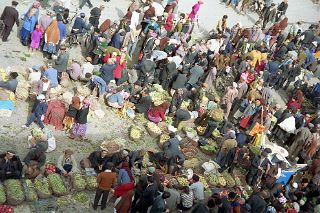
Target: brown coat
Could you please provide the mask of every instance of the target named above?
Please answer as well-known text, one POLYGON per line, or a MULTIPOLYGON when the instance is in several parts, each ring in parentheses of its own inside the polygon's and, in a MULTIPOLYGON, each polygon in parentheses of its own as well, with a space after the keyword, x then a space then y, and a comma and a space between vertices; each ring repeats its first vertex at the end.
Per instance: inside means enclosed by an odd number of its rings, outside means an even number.
POLYGON ((19 14, 17 10, 13 7, 9 6, 6 6, 2 14, 0 19, 3 20, 4 24, 7 26, 13 27, 11 26, 15 25, 13 24, 16 23, 18 27, 19 25, 19 14))
POLYGON ((97 180, 98 188, 104 190, 110 190, 112 187, 116 182, 116 173, 112 172, 102 172, 97 176, 97 180))

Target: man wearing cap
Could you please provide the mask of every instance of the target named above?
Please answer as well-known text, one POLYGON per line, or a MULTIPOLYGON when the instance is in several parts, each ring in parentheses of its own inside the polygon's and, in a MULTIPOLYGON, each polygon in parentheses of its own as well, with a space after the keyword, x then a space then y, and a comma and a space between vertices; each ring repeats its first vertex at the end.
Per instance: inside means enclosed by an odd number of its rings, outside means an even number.
POLYGON ((275 20, 276 16, 277 8, 274 2, 273 4, 272 2, 271 6, 264 9, 264 13, 262 15, 263 20, 262 29, 266 29, 265 28, 268 23, 269 22, 273 23, 275 20))
POLYGON ((48 63, 45 67, 44 65, 44 70, 43 77, 46 77, 50 82, 50 87, 53 88, 57 87, 58 85, 58 71, 54 68, 53 68, 51 63, 48 63))
POLYGON ((82 33, 87 31, 91 29, 86 25, 84 18, 85 18, 85 13, 81 12, 80 15, 80 17, 76 17, 74 24, 71 31, 73 33, 82 33))
POLYGON ((61 45, 60 48, 60 52, 56 60, 55 59, 55 63, 54 67, 58 72, 60 74, 67 71, 68 62, 69 58, 69 54, 66 50, 66 46, 65 45, 61 45))
POLYGON ((71 79, 75 80, 76 81, 80 79, 81 71, 81 67, 77 60, 76 59, 72 59, 72 63, 70 68, 67 71, 71 79))
POLYGON ((18 27, 19 27, 19 14, 17 10, 16 9, 17 4, 18 6, 18 2, 16 1, 12 1, 12 6, 6 6, 1 16, 0 20, 2 20, 5 26, 2 34, 2 41, 5 42, 6 42, 11 32, 15 22, 18 27))
POLYGON ((40 67, 36 65, 34 66, 30 69, 30 73, 28 77, 28 81, 32 84, 34 83, 38 83, 41 77, 40 67))
POLYGON ((32 113, 30 117, 28 119, 26 124, 21 127, 26 128, 28 128, 32 122, 33 123, 36 120, 39 126, 43 129, 44 127, 44 125, 42 121, 42 117, 46 112, 48 108, 48 105, 43 94, 41 94, 37 96, 37 100, 41 101, 36 105, 35 109, 32 113))
POLYGON ((90 12, 90 16, 89 21, 95 29, 98 28, 99 24, 99 21, 102 11, 105 7, 104 5, 100 5, 100 7, 94 7, 90 12))
POLYGON ((40 25, 43 32, 45 32, 48 27, 52 22, 52 13, 49 9, 48 11, 47 9, 46 14, 42 15, 39 20, 39 25, 40 25))
POLYGON ((227 139, 223 141, 223 142, 219 151, 216 158, 216 162, 219 164, 222 169, 225 169, 226 164, 228 163, 227 160, 227 155, 230 150, 238 146, 237 145, 236 137, 235 133, 231 133, 227 139))
POLYGON ((289 155, 291 159, 295 159, 301 151, 304 146, 309 143, 312 139, 312 134, 310 130, 310 129, 314 127, 314 125, 310 123, 308 127, 304 127, 299 129, 296 134, 294 138, 294 140, 289 150, 289 155))
POLYGON ((7 179, 19 179, 21 176, 22 169, 22 165, 19 157, 17 156, 16 155, 14 151, 7 151, 7 152, 0 155, 0 181, 2 182, 6 180, 7 179))

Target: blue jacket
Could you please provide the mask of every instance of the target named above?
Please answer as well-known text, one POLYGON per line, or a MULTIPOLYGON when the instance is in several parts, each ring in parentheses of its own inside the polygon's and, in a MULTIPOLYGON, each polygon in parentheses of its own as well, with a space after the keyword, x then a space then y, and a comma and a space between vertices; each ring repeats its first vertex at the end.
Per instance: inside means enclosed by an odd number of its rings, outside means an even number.
POLYGON ((64 40, 62 39, 66 38, 67 32, 66 33, 66 28, 65 24, 61 21, 58 22, 58 26, 60 33, 60 40, 64 40))
POLYGON ((84 32, 82 31, 87 30, 91 29, 87 27, 83 18, 79 17, 76 17, 74 24, 72 28, 72 30, 76 29, 80 31, 77 32, 84 32))
POLYGON ((40 102, 36 107, 34 112, 36 116, 40 116, 45 114, 48 108, 48 104, 45 102, 40 102))
POLYGON ((279 67, 279 66, 278 62, 274 61, 269 61, 267 64, 266 68, 270 74, 274 74, 278 71, 279 67))
POLYGON ((124 169, 120 169, 119 172, 117 179, 117 183, 119 186, 123 184, 126 184, 130 182, 130 178, 126 170, 124 169))
POLYGON ((110 45, 111 46, 115 48, 120 49, 121 47, 121 42, 120 33, 116 33, 116 35, 115 33, 111 40, 110 45))
POLYGON ((23 24, 23 28, 31 32, 33 32, 35 28, 36 21, 37 21, 35 16, 30 17, 26 16, 25 17, 23 24))
POLYGON ((101 74, 101 76, 106 83, 108 85, 110 81, 114 79, 114 74, 113 72, 117 65, 117 63, 113 64, 105 64, 100 68, 101 74))
POLYGON ((44 73, 43 76, 45 76, 50 82, 50 87, 53 88, 57 87, 58 85, 58 73, 56 69, 52 68, 48 68, 44 73))
POLYGON ((108 101, 112 103, 113 103, 117 102, 121 107, 124 103, 124 99, 120 92, 117 93, 112 95, 108 97, 108 101))
POLYGON ((93 75, 92 80, 94 84, 99 85, 97 84, 104 86, 105 87, 108 85, 106 83, 101 77, 93 75))

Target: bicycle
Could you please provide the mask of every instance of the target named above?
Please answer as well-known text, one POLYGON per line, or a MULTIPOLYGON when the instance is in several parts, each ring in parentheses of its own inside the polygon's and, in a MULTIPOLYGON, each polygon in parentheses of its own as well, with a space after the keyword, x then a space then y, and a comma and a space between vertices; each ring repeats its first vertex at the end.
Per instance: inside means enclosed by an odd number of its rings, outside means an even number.
POLYGON ((81 32, 77 32, 79 31, 78 29, 74 29, 67 37, 65 42, 68 47, 71 48, 74 46, 80 45, 84 42, 81 41, 84 40, 85 47, 87 47, 88 42, 92 41, 91 40, 90 35, 90 31, 81 32))

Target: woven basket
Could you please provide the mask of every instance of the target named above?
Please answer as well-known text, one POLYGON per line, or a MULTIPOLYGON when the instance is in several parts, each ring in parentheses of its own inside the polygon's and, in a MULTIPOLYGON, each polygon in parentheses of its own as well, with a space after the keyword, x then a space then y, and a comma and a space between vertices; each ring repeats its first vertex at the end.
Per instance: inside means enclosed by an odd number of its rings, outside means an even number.
POLYGON ((197 148, 196 147, 192 147, 188 146, 190 147, 186 147, 181 150, 185 156, 185 157, 187 160, 190 159, 195 158, 198 152, 197 148))
POLYGON ((205 154, 209 156, 213 156, 215 153, 204 149, 202 146, 199 146, 200 151, 205 154))
POLYGON ((161 134, 160 132, 160 134, 155 132, 149 128, 147 126, 146 128, 149 134, 152 138, 156 138, 160 136, 161 134))

